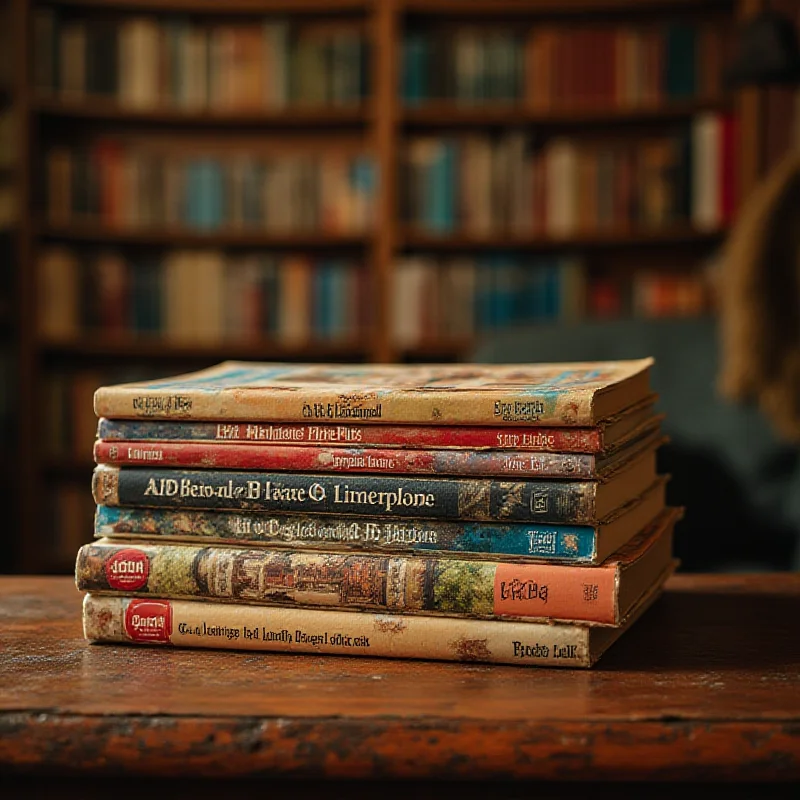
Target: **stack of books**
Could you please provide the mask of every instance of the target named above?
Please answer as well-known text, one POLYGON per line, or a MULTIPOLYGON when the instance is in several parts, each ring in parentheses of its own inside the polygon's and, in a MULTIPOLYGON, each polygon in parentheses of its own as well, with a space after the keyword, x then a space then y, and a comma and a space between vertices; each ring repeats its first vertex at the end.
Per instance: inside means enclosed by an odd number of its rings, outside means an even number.
POLYGON ((657 475, 655 455, 662 438, 649 383, 650 360, 605 363, 486 366, 306 365, 228 363, 173 379, 100 388, 95 395, 95 410, 101 417, 95 451, 96 541, 80 549, 75 572, 79 589, 86 590, 83 627, 89 640, 576 667, 588 667, 653 602, 673 568, 672 531, 680 511, 664 507, 664 478, 657 475))

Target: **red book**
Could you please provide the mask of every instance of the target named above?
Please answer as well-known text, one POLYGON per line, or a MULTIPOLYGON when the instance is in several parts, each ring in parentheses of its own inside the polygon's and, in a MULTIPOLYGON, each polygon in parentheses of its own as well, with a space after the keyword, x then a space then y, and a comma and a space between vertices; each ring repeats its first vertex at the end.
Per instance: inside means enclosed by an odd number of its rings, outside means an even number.
POLYGON ((659 440, 660 436, 656 425, 645 429, 630 445, 607 454, 541 453, 517 451, 450 449, 423 449, 353 448, 314 446, 270 445, 218 442, 155 441, 151 442, 95 441, 94 454, 97 463, 119 466, 156 465, 162 467, 259 470, 271 471, 441 475, 544 477, 587 479, 600 478, 659 440))

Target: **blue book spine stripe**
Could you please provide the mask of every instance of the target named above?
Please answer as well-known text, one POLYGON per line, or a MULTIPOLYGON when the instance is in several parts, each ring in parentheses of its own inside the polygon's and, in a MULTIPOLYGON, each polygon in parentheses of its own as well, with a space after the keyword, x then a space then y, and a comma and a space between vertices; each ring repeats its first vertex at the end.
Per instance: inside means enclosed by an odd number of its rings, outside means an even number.
POLYGON ((341 517, 282 515, 217 511, 176 511, 161 509, 127 509, 100 505, 95 514, 95 536, 196 537, 200 539, 289 545, 293 547, 322 546, 327 550, 381 550, 407 552, 448 552, 525 557, 573 563, 591 563, 596 552, 596 530, 587 526, 570 526, 468 523, 437 521, 371 519, 365 520, 341 517))

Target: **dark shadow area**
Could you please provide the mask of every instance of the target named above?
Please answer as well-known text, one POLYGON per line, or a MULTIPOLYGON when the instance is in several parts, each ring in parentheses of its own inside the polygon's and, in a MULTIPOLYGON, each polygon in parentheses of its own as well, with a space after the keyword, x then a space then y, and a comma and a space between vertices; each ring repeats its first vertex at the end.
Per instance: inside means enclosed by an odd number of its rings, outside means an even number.
MULTIPOLYGON (((722 570, 729 566, 753 571, 791 569, 797 544, 797 533, 791 526, 757 511, 752 503, 752 487, 747 486, 714 450, 689 446, 684 442, 669 442, 658 451, 658 471, 671 475, 667 490, 668 505, 685 507, 685 515, 675 532, 675 556, 681 560, 681 570, 687 572, 702 572, 722 570)), ((761 470, 762 481, 784 482, 797 471, 800 453, 788 447, 772 454, 761 470)))
POLYGON ((727 670, 746 674, 746 670, 789 672, 795 679, 800 671, 800 595, 731 593, 722 594, 687 591, 671 591, 664 594, 648 612, 606 653, 597 666, 597 670, 648 670, 662 672, 727 670))

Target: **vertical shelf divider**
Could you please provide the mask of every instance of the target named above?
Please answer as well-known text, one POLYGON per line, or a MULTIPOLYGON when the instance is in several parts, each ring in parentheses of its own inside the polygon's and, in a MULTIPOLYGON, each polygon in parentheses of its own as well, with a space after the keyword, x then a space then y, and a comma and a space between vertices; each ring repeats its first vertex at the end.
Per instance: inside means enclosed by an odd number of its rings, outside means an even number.
POLYGON ((391 306, 392 274, 398 228, 396 209, 397 126, 398 116, 397 66, 398 54, 398 38, 400 34, 399 11, 397 0, 374 0, 371 10, 373 35, 372 42, 374 110, 373 126, 374 148, 379 174, 376 221, 372 259, 375 299, 370 348, 371 360, 378 362, 390 362, 396 360, 391 334, 391 306))

